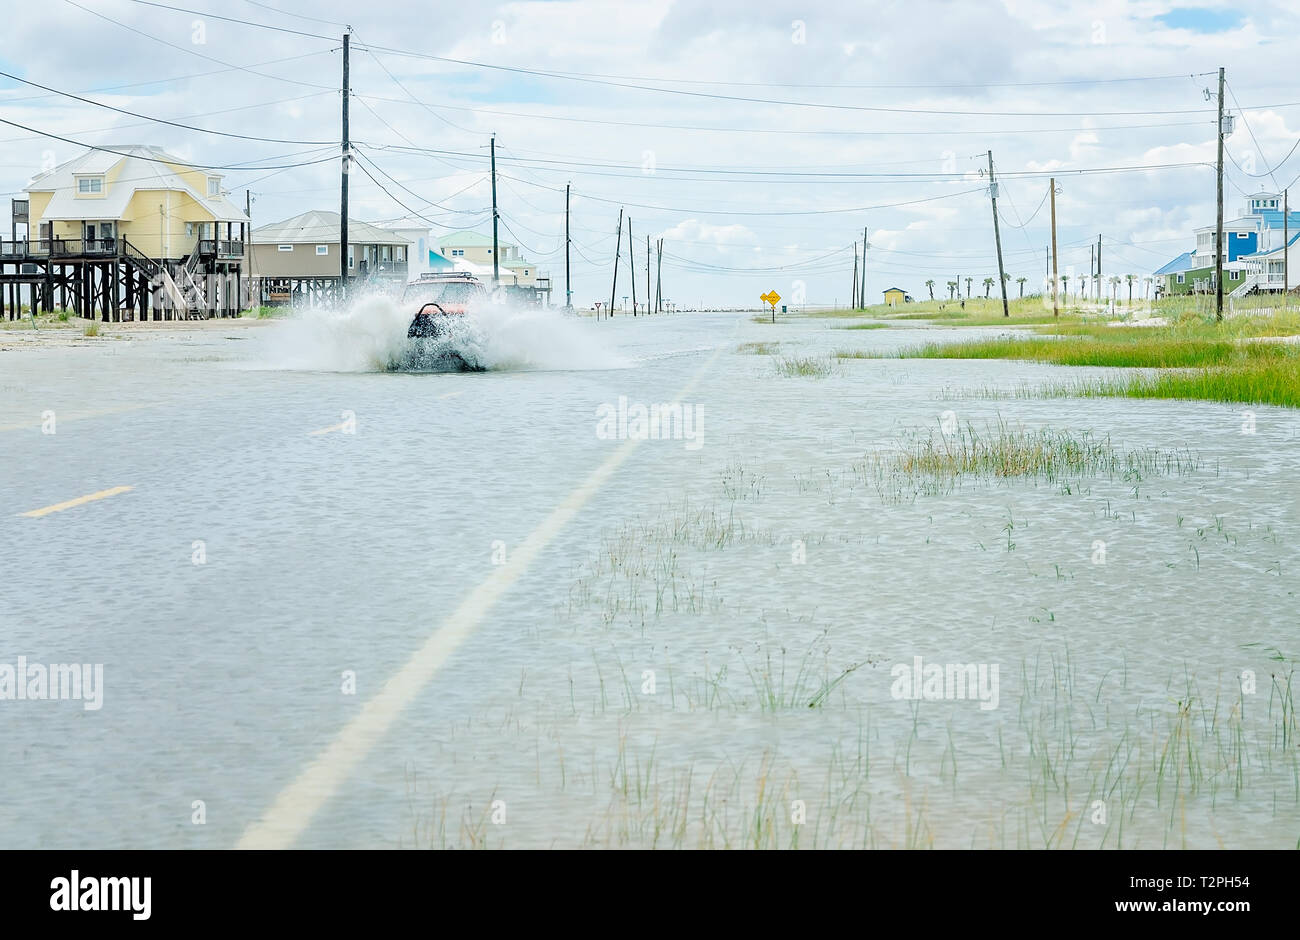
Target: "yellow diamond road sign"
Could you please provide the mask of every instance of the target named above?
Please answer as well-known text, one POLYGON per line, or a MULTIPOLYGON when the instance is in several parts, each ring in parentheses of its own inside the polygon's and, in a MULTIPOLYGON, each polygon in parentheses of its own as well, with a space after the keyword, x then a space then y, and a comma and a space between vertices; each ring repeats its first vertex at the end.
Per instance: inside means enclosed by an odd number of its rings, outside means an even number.
POLYGON ((774 307, 781 299, 780 295, 774 290, 760 296, 760 299, 774 307))

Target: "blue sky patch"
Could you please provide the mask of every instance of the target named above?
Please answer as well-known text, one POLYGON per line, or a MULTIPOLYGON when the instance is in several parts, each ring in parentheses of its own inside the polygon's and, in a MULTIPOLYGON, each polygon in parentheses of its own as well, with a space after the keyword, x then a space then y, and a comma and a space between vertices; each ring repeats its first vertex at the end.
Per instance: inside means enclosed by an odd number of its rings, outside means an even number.
POLYGON ((1239 27, 1243 21, 1242 15, 1230 9, 1174 8, 1167 13, 1154 17, 1156 21, 1172 29, 1184 29, 1200 33, 1211 33, 1227 31, 1239 27))

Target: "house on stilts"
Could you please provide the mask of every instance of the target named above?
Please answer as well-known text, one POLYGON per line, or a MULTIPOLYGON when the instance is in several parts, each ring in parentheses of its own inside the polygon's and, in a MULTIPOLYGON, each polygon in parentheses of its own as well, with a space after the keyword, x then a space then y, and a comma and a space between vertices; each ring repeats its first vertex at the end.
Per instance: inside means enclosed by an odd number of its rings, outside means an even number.
POLYGON ((11 238, 0 241, 0 299, 5 317, 17 319, 25 296, 32 308, 47 312, 62 308, 81 317, 109 321, 199 319, 217 316, 238 316, 244 305, 240 290, 250 219, 226 197, 221 174, 192 164, 151 145, 124 145, 92 149, 34 178, 26 188, 27 198, 14 200, 11 238), (25 223, 26 232, 19 236, 18 223, 25 223))

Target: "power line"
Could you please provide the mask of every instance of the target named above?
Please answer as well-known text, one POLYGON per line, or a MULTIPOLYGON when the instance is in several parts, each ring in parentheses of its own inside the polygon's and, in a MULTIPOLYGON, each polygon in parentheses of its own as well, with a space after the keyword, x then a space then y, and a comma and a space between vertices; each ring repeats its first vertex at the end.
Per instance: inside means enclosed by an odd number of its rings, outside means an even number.
MULTIPOLYGON (((233 113, 295 102, 328 94, 328 92, 316 92, 291 98, 265 102, 188 115, 186 119, 233 113)), ((81 129, 67 133, 83 134, 98 133, 151 125, 154 121, 150 119, 139 122, 120 124, 105 127, 81 129)), ((43 136, 38 134, 32 134, 0 139, 0 143, 8 143, 34 139, 43 136)))
MULTIPOLYGON (((64 2, 96 17, 131 32, 167 46, 173 49, 234 69, 274 80, 302 86, 320 89, 336 90, 334 86, 329 86, 287 78, 257 71, 252 67, 238 66, 158 37, 83 6, 73 0, 64 0, 64 2)), ((184 11, 201 16, 210 16, 211 14, 199 11, 184 11)), ((334 37, 327 37, 333 41, 334 37)))
POLYGON ((1160 115, 1171 114, 1207 114, 1209 108, 1132 111, 1020 112, 906 108, 843 104, 841 103, 796 101, 701 92, 585 77, 558 72, 495 64, 407 51, 384 46, 367 46, 368 52, 377 49, 387 53, 483 69, 493 70, 593 84, 707 99, 794 107, 895 114, 925 114, 947 116, 986 116, 1019 117, 1066 116, 1072 117, 1160 115))
MULTIPOLYGON (((1275 186, 1277 186, 1278 182, 1273 169, 1269 164, 1246 116, 1246 110, 1242 108, 1236 97, 1235 92, 1229 83, 1228 89, 1234 103, 1241 114, 1242 120, 1245 125, 1253 143, 1260 154, 1260 158, 1264 163, 1267 170, 1267 175, 1272 178, 1275 186)), ((1300 138, 1281 162, 1285 163, 1300 144, 1300 138)), ((1233 162, 1236 162, 1234 158, 1233 162)))
MULTIPOLYGON (((413 196, 424 201, 426 205, 433 205, 446 212, 462 214, 480 214, 484 209, 466 210, 450 208, 411 190, 400 181, 390 175, 370 157, 362 154, 365 160, 394 184, 413 196)), ((479 184, 483 180, 479 179, 457 193, 445 198, 450 198, 479 184)))
MULTIPOLYGON (((417 52, 368 43, 364 48, 373 55, 375 50, 391 54, 471 67, 595 84, 679 95, 773 105, 889 113, 901 113, 1014 117, 1063 116, 1110 116, 1156 114, 1204 114, 1210 109, 1185 109, 1138 111, 1060 112, 1020 112, 895 108, 822 102, 807 102, 725 95, 658 87, 641 83, 655 80, 620 77, 619 82, 595 73, 578 73, 508 66, 417 52)), ((246 26, 292 34, 334 42, 335 37, 318 34, 156 2, 152 0, 130 0, 135 3, 186 14, 202 16, 246 26)), ((1157 80, 1182 79, 1188 75, 1139 77, 1132 80, 1157 80)), ((977 84, 970 87, 994 87, 997 83, 977 84)), ((1268 107, 1296 106, 1299 102, 1268 107)), ((963 87, 938 84, 930 87, 963 87)), ((1082 84, 1088 80, 1072 80, 1082 84)), ((1011 85, 1036 83, 1007 83, 1011 85)), ((74 0, 64 0, 75 5, 74 0)), ((1096 81, 1121 81, 1125 79, 1096 81)))
POLYGON ((26 79, 0 69, 0 76, 68 98, 118 113, 156 123, 192 131, 226 137, 263 142, 321 146, 331 144, 331 141, 287 139, 273 138, 214 130, 147 115, 110 105, 26 79))
POLYGON ((346 29, 349 25, 344 23, 312 17, 301 14, 279 9, 256 1, 258 0, 245 0, 247 3, 278 14, 292 17, 308 21, 331 25, 346 29))
POLYGON ((421 104, 426 111, 447 125, 463 132, 472 134, 475 132, 456 124, 436 113, 433 109, 419 101, 406 87, 384 64, 372 51, 366 50, 370 56, 389 77, 414 103, 421 104))
POLYGON ((220 15, 207 11, 199 11, 181 8, 147 0, 130 0, 138 4, 192 15, 204 16, 213 19, 242 25, 253 26, 264 29, 311 38, 335 41, 338 37, 321 35, 268 24, 257 23, 237 18, 220 15))
MULTIPOLYGON (((182 166, 193 169, 206 170, 219 170, 250 169, 247 165, 204 166, 190 163, 179 159, 174 160, 148 157, 111 148, 87 143, 41 130, 0 117, 0 122, 44 137, 61 141, 89 149, 157 163, 182 166)), ((330 158, 320 160, 308 161, 277 166, 269 166, 251 167, 251 169, 284 169, 324 162, 330 158)))
MULTIPOLYGON (((152 79, 145 81, 128 83, 85 90, 81 94, 101 93, 158 84, 166 84, 235 71, 240 71, 263 66, 295 61, 328 53, 333 50, 318 50, 318 51, 253 63, 249 66, 234 66, 181 76, 174 76, 163 79, 152 79)), ((18 102, 42 100, 57 95, 35 95, 25 97, 4 99, 7 104, 18 102)), ((333 93, 338 89, 328 89, 333 93)))
POLYGON ((1005 131, 983 129, 969 130, 851 130, 732 127, 712 125, 691 125, 651 122, 625 121, 523 112, 429 103, 421 100, 412 101, 375 96, 354 94, 354 97, 364 97, 401 104, 416 103, 426 108, 469 112, 474 114, 539 120, 589 124, 611 127, 626 127, 691 131, 812 136, 880 137, 899 136, 951 136, 978 135, 982 137, 1032 133, 1077 133, 1081 131, 1122 130, 1202 126, 1204 121, 1195 121, 1105 125, 1086 127, 1027 128, 1005 131))
MULTIPOLYGON (((817 215, 862 212, 917 204, 952 198, 976 192, 981 192, 984 188, 979 188, 919 199, 871 206, 828 209, 773 211, 711 210, 695 207, 674 207, 651 205, 601 197, 586 193, 582 194, 584 198, 605 203, 659 211, 701 214, 763 216, 817 215)), ((555 191, 561 191, 556 188, 499 173, 498 175, 526 184, 555 191)))
MULTIPOLYGON (((858 180, 871 179, 934 182, 962 181, 968 178, 966 173, 931 173, 755 170, 726 168, 657 166, 653 174, 647 174, 634 164, 593 161, 581 155, 574 155, 572 160, 520 157, 511 158, 513 163, 542 170, 552 166, 563 168, 564 173, 579 169, 589 172, 591 167, 614 169, 637 170, 632 176, 653 179, 664 173, 697 173, 720 176, 787 177, 840 180, 858 180)), ((1169 164, 1146 164, 1067 169, 1008 171, 1003 176, 1010 178, 1036 178, 1067 174, 1077 175, 1159 170, 1209 166, 1204 160, 1169 164)), ((479 160, 484 159, 481 154, 436 148, 392 146, 384 148, 395 151, 411 150, 415 152, 463 157, 479 160)), ((771 179, 771 183, 787 180, 771 179)), ((675 182, 685 180, 671 178, 675 182)))

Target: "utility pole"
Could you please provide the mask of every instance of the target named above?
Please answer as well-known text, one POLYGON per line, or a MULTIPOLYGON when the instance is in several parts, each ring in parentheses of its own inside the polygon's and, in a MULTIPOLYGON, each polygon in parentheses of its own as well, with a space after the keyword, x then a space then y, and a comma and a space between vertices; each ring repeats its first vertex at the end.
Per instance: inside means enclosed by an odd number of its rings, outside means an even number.
POLYGON ((566 312, 572 312, 572 295, 570 277, 570 184, 566 182, 565 223, 565 268, 566 290, 566 312))
POLYGON ((1086 300, 1088 290, 1091 286, 1095 276, 1095 246, 1090 244, 1090 262, 1089 277, 1085 283, 1084 295, 1086 300))
POLYGON ((500 288, 499 265, 498 218, 496 177, 495 164, 495 135, 493 135, 490 144, 491 176, 492 209, 493 229, 493 286, 494 292, 500 288))
POLYGON ((1218 78, 1218 122, 1217 145, 1217 201, 1215 247, 1216 303, 1216 320, 1222 321, 1223 317, 1223 196, 1224 164, 1224 97, 1225 75, 1224 68, 1220 66, 1218 78))
POLYGON ((1103 281, 1102 262, 1102 237, 1099 232, 1096 249, 1096 282, 1097 298, 1099 302, 1102 298, 1103 281))
POLYGON ((657 258, 656 289, 655 294, 655 312, 658 313, 662 312, 662 255, 663 241, 662 237, 656 240, 657 258))
POLYGON ((867 240, 868 230, 864 225, 864 232, 862 246, 862 263, 860 283, 860 309, 865 309, 866 305, 866 274, 867 252, 867 240))
POLYGON ((636 315, 637 304, 636 297, 636 282, 634 266, 635 250, 635 245, 633 240, 632 221, 629 215, 628 220, 629 242, 629 263, 631 286, 632 311, 634 318, 636 315))
POLYGON ((616 293, 618 265, 621 246, 621 238, 623 214, 623 209, 620 208, 617 233, 616 250, 616 255, 614 261, 613 283, 611 289, 611 298, 608 310, 608 316, 613 317, 614 304, 616 293))
POLYGON ((999 280, 1001 288, 1004 317, 1009 317, 1009 308, 1007 299, 1006 282, 1000 238, 1000 229, 996 206, 997 186, 994 175, 993 162, 991 150, 988 150, 988 157, 990 188, 999 274, 999 280))
POLYGON ((646 263, 645 267, 646 285, 646 310, 649 314, 651 307, 651 257, 650 238, 648 234, 646 236, 646 263))
POLYGON ((1284 233, 1283 256, 1283 306, 1284 312, 1289 306, 1289 272, 1288 268, 1289 258, 1289 190, 1284 190, 1284 233))
POLYGON ((1054 318, 1059 315, 1057 295, 1058 271, 1056 210, 1055 201, 1055 181, 1052 177, 1050 181, 1051 223, 1052 292, 1053 310, 1054 318))
POLYGON ((341 305, 346 301, 348 271, 349 231, 349 196, 350 144, 349 121, 350 79, 349 48, 350 31, 344 33, 342 50, 343 60, 342 101, 342 155, 339 264, 340 268, 339 299, 341 305))
POLYGON ((850 296, 851 300, 850 305, 850 309, 856 309, 859 294, 858 275, 858 259, 857 242, 855 241, 853 248, 853 255, 854 259, 852 289, 850 296))

